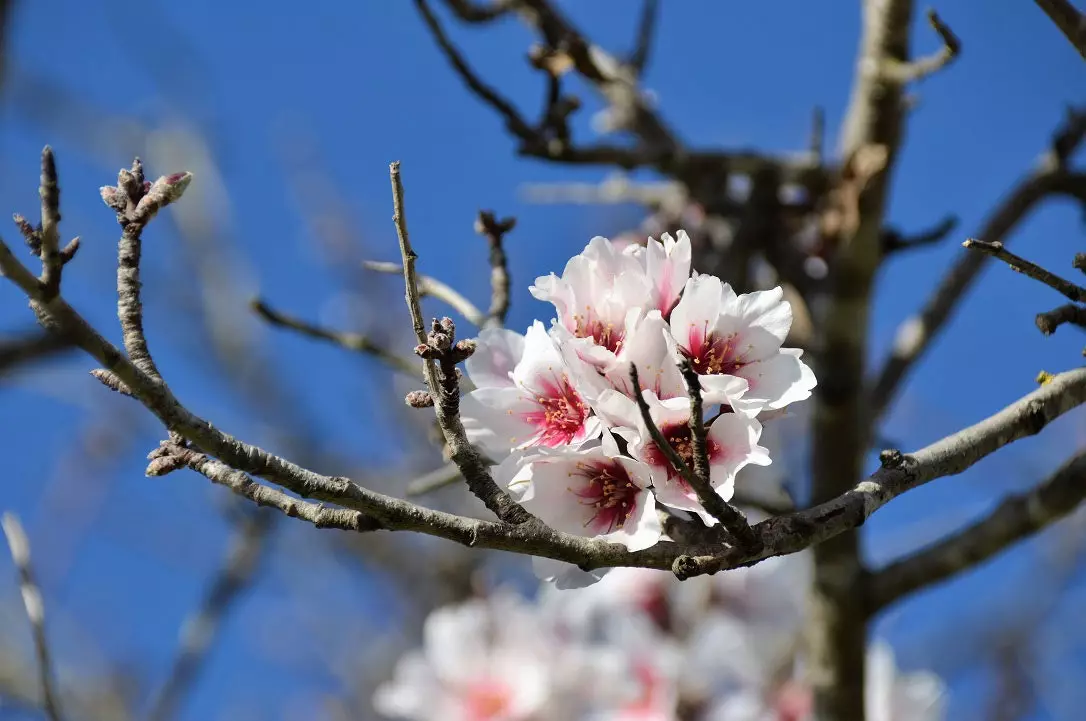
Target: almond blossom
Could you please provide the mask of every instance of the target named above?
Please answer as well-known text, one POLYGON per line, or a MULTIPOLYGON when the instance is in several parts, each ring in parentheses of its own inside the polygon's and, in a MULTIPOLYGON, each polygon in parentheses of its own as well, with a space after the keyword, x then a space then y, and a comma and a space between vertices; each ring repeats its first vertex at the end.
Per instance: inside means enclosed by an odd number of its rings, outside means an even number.
POLYGON ((564 359, 541 323, 536 321, 522 339, 509 331, 484 332, 480 335, 475 353, 467 363, 468 375, 477 388, 463 399, 461 410, 470 439, 492 452, 507 453, 511 450, 538 447, 576 446, 599 435, 601 426, 588 405, 575 389, 574 374, 584 371, 564 359))
POLYGON ((630 550, 642 550, 655 544, 660 539, 661 529, 649 489, 654 477, 650 468, 632 458, 621 455, 611 433, 605 433, 600 446, 588 449, 546 449, 520 457, 513 456, 495 471, 496 480, 504 482, 521 505, 557 530, 623 544, 630 550))
POLYGON ((397 665, 393 679, 378 689, 374 698, 374 707, 385 716, 416 721, 529 721, 550 698, 553 673, 550 637, 532 623, 532 610, 515 595, 500 595, 493 598, 435 610, 424 624, 423 650, 405 655, 397 665))
MULTIPOLYGON (((736 474, 748 464, 769 465, 771 461, 767 450, 757 443, 762 429, 759 421, 736 413, 723 413, 709 423, 706 441, 710 470, 710 484, 724 500, 731 500, 736 474)), ((664 453, 652 439, 643 419, 638 415, 635 435, 624 430, 620 432, 629 442, 629 453, 650 467, 658 481, 654 486, 655 497, 662 503, 673 508, 696 512, 709 524, 716 524, 716 520, 701 507, 695 492, 674 468, 664 453)), ((643 394, 653 423, 689 467, 693 467, 693 446, 690 426, 690 403, 685 397, 659 401, 651 390, 643 394)))
POLYGON ((755 415, 764 410, 774 410, 810 397, 816 380, 810 368, 800 360, 801 351, 781 347, 792 324, 791 306, 784 301, 781 287, 739 295, 716 277, 702 275, 687 281, 682 297, 671 316, 671 332, 680 352, 689 360, 699 375, 706 403, 729 403, 738 412, 755 415), (734 377, 746 379, 748 387, 739 399, 734 398, 734 377))

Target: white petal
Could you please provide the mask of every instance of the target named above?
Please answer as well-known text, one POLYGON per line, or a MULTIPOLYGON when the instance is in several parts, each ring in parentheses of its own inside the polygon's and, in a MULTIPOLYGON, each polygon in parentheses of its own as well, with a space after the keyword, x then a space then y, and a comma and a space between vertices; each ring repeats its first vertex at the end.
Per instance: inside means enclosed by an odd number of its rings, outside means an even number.
POLYGON ((465 364, 468 375, 477 388, 509 386, 513 385, 512 372, 524 353, 524 337, 518 333, 505 329, 484 329, 478 335, 476 352, 468 359, 465 364))

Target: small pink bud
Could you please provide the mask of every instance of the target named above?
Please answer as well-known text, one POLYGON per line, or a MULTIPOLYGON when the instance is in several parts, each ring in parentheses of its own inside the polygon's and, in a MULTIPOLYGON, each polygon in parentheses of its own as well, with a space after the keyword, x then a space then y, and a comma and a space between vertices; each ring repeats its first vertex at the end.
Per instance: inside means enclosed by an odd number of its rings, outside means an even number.
POLYGON ((420 409, 434 406, 434 401, 431 395, 428 391, 420 390, 416 390, 406 394, 405 399, 406 404, 411 407, 420 409))

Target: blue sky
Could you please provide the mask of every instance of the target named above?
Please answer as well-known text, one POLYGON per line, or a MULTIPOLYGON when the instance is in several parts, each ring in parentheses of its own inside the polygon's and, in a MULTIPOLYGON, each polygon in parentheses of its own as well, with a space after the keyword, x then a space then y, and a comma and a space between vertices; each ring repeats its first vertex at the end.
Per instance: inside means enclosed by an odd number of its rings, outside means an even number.
MULTIPOLYGON (((66 274, 66 294, 85 314, 116 337, 112 286, 116 224, 96 193, 142 148, 124 129, 185 124, 203 133, 219 166, 230 206, 211 215, 242 270, 230 280, 237 299, 258 291, 299 315, 349 321, 342 292, 360 284, 388 300, 366 308, 362 328, 408 322, 395 282, 355 275, 319 244, 309 219, 326 202, 340 204, 353 225, 348 236, 361 256, 395 258, 387 162, 402 160, 409 220, 422 271, 436 275, 483 303, 487 296, 486 247, 471 231, 475 211, 486 207, 520 219, 508 247, 515 286, 510 326, 521 327, 549 312, 525 290, 532 277, 560 268, 592 235, 616 232, 639 219, 635 207, 532 206, 521 195, 526 182, 600 180, 606 169, 557 167, 517 158, 499 120, 466 92, 431 42, 411 3, 314 0, 305 6, 272 0, 255 10, 245 3, 63 0, 50 6, 21 2, 13 19, 0 134, 0 206, 30 215, 36 206, 37 154, 46 142, 55 147, 61 171, 65 232, 85 239, 80 258, 66 274), (65 94, 60 108, 41 101, 52 88, 65 94), (332 194, 298 170, 319 170, 332 194)), ((221 556, 227 524, 200 515, 222 498, 196 476, 144 479, 142 456, 159 438, 150 424, 136 422, 137 433, 115 432, 127 450, 98 469, 77 448, 95 417, 132 411, 94 384, 86 360, 73 358, 0 387, 0 423, 5 474, 0 505, 22 514, 39 557, 58 650, 74 667, 99 655, 135 663, 152 687, 169 665, 179 624, 221 556)), ((1032 3, 943 1, 936 8, 963 40, 963 56, 951 68, 920 85, 895 180, 889 220, 907 230, 923 229, 953 211, 962 221, 956 237, 937 247, 894 258, 881 273, 873 325, 874 359, 886 350, 898 322, 919 306, 996 200, 1033 164, 1070 101, 1082 100, 1086 67, 1032 3)), ((859 28, 856 3, 730 2, 665 3, 646 83, 659 97, 660 111, 690 145, 787 151, 804 148, 812 106, 824 106, 829 130, 836 129, 847 103, 859 28)), ((995 411, 1030 390, 1037 370, 1058 370, 1079 364, 1083 337, 1069 328, 1046 340, 1033 327, 1033 315, 1059 304, 1061 297, 1004 268, 991 266, 910 384, 885 430, 909 449, 921 446, 995 411)), ((312 530, 291 527, 277 535, 276 561, 230 623, 184 718, 277 718, 294 718, 273 709, 301 703, 288 687, 304 685, 311 694, 340 692, 335 681, 302 659, 286 665, 252 638, 291 627, 291 611, 305 599, 380 624, 381 590, 331 560, 294 551, 296 542, 318 549, 312 530)), ((408 466, 380 390, 389 377, 376 365, 285 335, 276 335, 266 363, 295 382, 298 418, 322 444, 368 467, 408 466)), ((1085 417, 1076 413, 961 477, 941 480, 890 505, 865 528, 866 552, 879 563, 980 513, 1003 492, 1038 479, 1083 443, 1085 417)), ((185 400, 235 434, 268 443, 259 419, 246 417, 204 370, 207 350, 169 318, 177 300, 192 302, 192 289, 177 285, 182 253, 169 222, 157 222, 145 248, 149 337, 166 377, 185 400)), ((999 625, 1017 614, 1017 594, 991 599, 1006 584, 1040 586, 1036 544, 890 613, 881 627, 897 644, 906 665, 933 664, 930 639, 979 615, 999 625)), ((540 81, 523 60, 531 36, 510 20, 490 29, 450 28, 472 62, 531 117, 543 99, 540 81)), ((1067 201, 1051 201, 1018 228, 1013 245, 1032 260, 1070 273, 1070 256, 1082 247, 1082 212, 1067 201)), ((601 45, 620 53, 631 46, 637 3, 595 0, 564 4, 601 45)), ((0 288, 0 330, 23 328, 31 321, 21 296, 5 285, 0 288)), ((968 718, 984 679, 967 675, 955 680, 957 718, 968 718)), ((596 101, 588 90, 574 133, 589 140, 596 101)), ((12 606, 18 599, 6 559, 0 561, 0 600, 12 606)), ((927 53, 939 44, 920 18, 913 47, 927 53)), ((1065 592, 1054 617, 1082 603, 1082 582, 1065 592)), ((177 171, 147 156, 153 175, 177 171)), ((1081 639, 1065 656, 1084 663, 1081 639)))

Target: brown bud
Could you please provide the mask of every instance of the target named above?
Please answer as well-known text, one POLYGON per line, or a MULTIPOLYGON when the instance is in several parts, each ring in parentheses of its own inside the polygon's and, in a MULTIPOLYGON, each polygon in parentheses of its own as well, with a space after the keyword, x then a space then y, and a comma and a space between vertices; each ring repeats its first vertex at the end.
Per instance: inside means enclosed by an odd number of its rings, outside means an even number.
POLYGON ((423 390, 417 390, 406 393, 405 401, 408 406, 421 409, 431 407, 435 404, 430 392, 423 390))
POLYGON ((476 350, 477 345, 476 340, 466 339, 457 342, 454 347, 453 357, 455 362, 460 362, 472 356, 476 350))
POLYGON ((169 455, 156 458, 150 462, 145 472, 146 476, 163 476, 181 468, 185 465, 183 460, 179 457, 174 455, 169 455))

